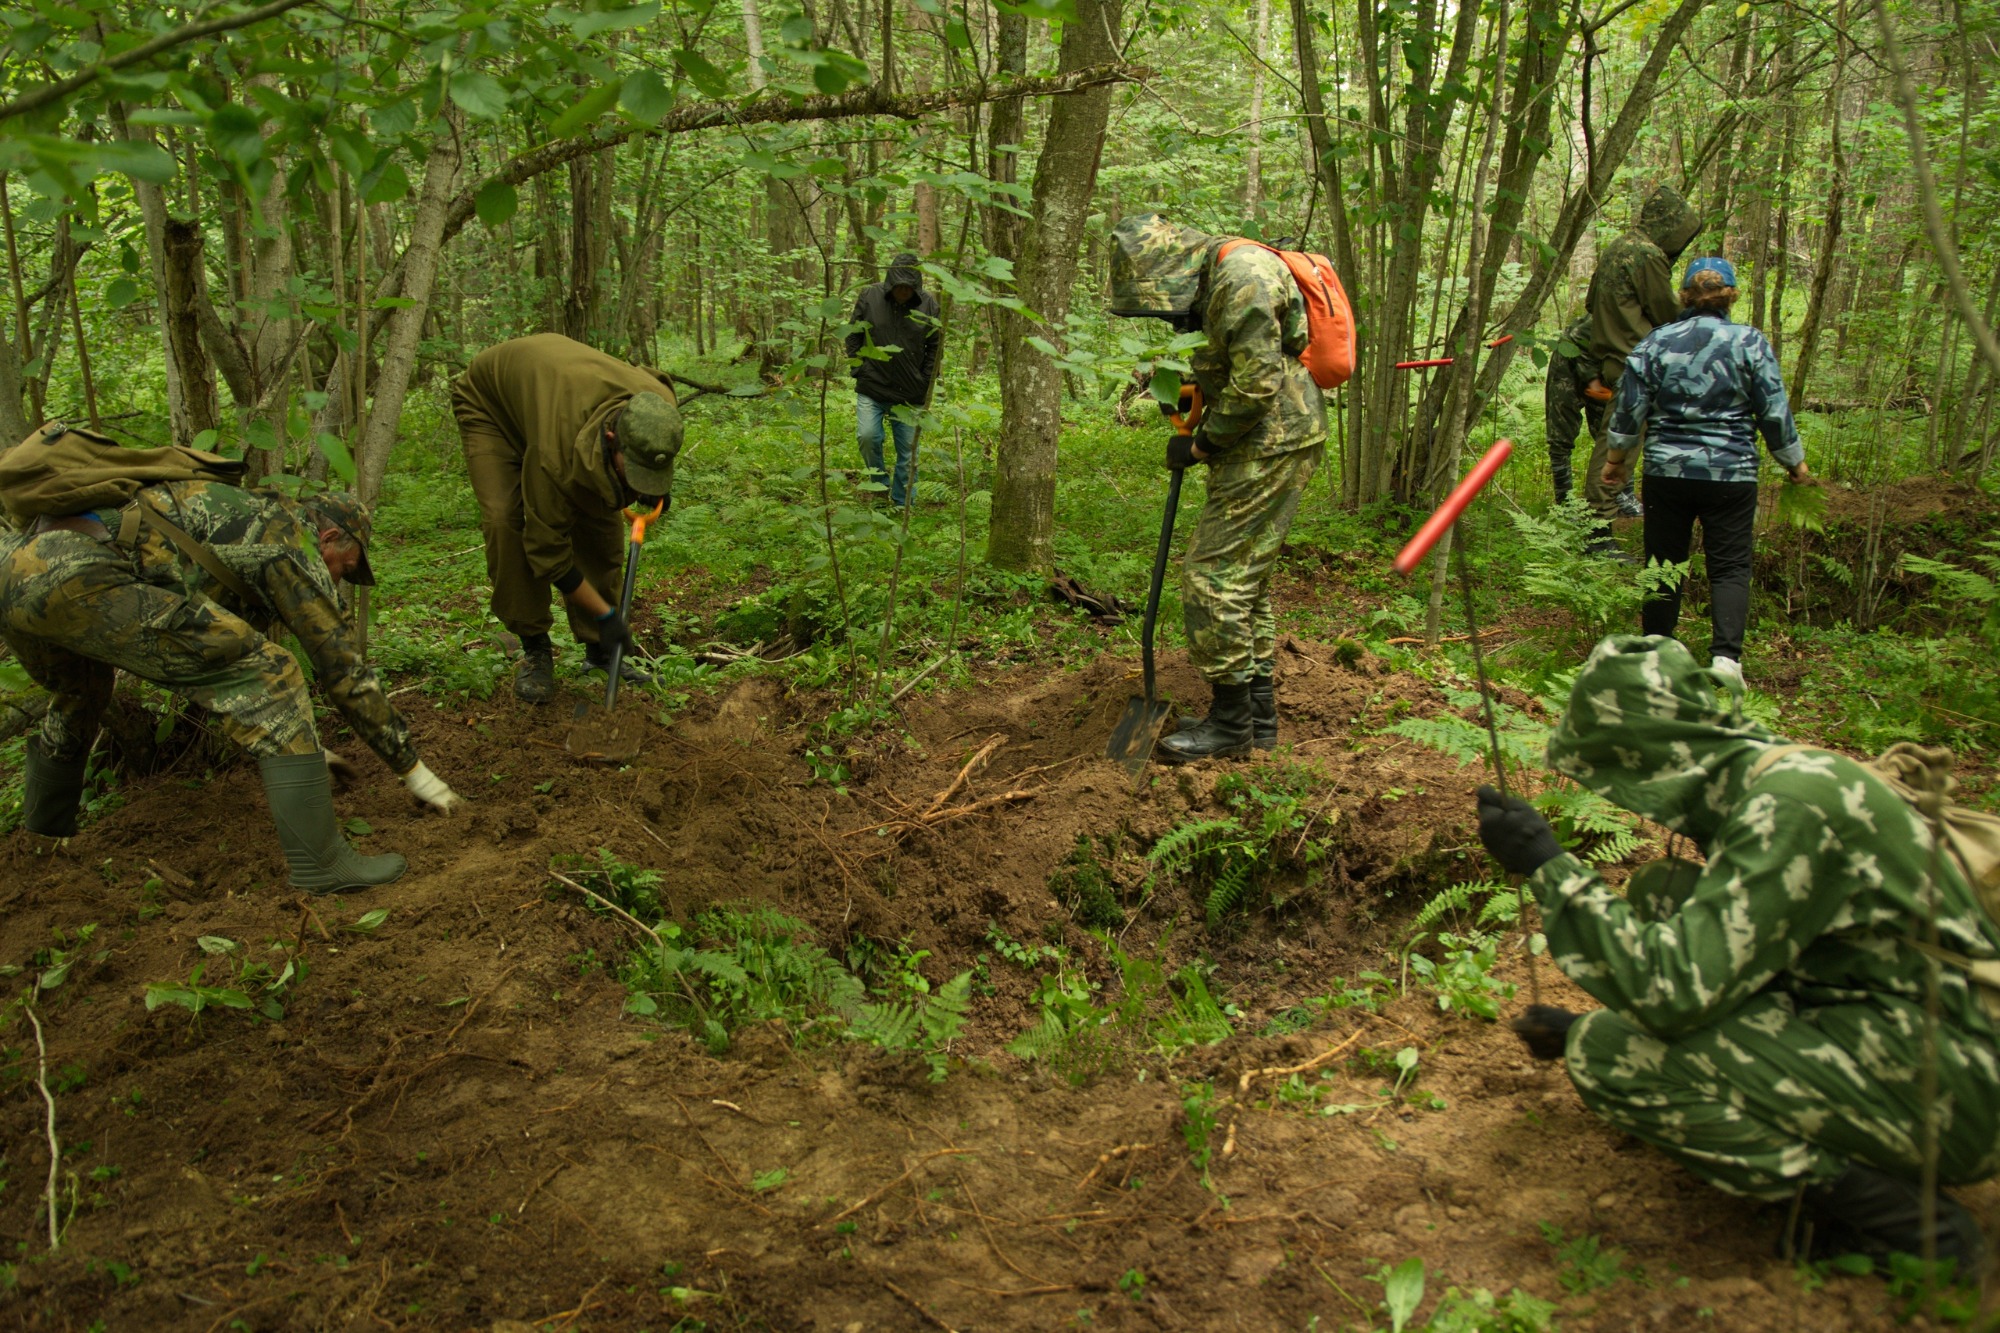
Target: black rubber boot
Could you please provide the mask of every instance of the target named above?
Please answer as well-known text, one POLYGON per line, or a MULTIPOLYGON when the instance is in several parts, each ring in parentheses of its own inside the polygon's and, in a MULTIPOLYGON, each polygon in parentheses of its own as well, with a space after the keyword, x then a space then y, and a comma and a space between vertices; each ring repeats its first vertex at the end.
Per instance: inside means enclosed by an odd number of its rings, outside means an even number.
POLYGON ((1216 683, 1212 684, 1213 700, 1209 715, 1195 726, 1185 728, 1160 740, 1161 757, 1170 761, 1183 762, 1206 758, 1246 754, 1253 746, 1253 714, 1250 684, 1216 683))
MULTIPOLYGON (((1893 1251, 1920 1256, 1924 1250, 1923 1197, 1917 1181, 1854 1162, 1835 1178, 1806 1186, 1802 1195, 1803 1214, 1813 1228, 1807 1259, 1826 1259, 1852 1253, 1864 1254, 1882 1264, 1893 1251)), ((1975 1283, 1985 1270, 1986 1242, 1972 1214, 1942 1190, 1936 1195, 1936 1259, 1956 1261, 1956 1279, 1975 1283)))
POLYGON ((332 802, 331 781, 322 751, 309 754, 268 757, 258 760, 276 831, 288 861, 292 886, 315 893, 349 893, 394 881, 404 873, 407 862, 400 854, 366 855, 353 850, 339 831, 332 802))
POLYGON ((1253 747, 1263 750, 1275 750, 1278 740, 1278 724, 1275 694, 1275 677, 1271 675, 1254 676, 1250 684, 1250 696, 1252 712, 1253 747))
POLYGON ((85 783, 87 756, 69 762, 51 758, 43 751, 39 737, 32 737, 27 741, 22 804, 23 825, 29 832, 48 837, 68 837, 76 834, 78 811, 85 783))
POLYGON ((514 691, 518 698, 533 704, 547 703, 553 697, 555 689, 552 643, 548 636, 544 635, 534 641, 524 637, 522 641, 523 655, 516 668, 514 691))

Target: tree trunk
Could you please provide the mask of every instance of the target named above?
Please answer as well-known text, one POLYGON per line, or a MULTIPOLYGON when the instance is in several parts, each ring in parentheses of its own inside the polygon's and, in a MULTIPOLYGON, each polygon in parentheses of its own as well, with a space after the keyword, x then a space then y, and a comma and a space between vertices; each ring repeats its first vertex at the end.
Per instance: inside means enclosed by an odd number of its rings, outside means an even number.
POLYGON ((1245 159, 1244 212, 1247 218, 1256 219, 1262 198, 1261 180, 1263 125, 1263 110, 1265 94, 1271 13, 1270 0, 1258 0, 1251 98, 1245 159))
MULTIPOLYGON (((1025 339, 1040 328, 1058 332, 1063 327, 1077 267, 1078 249, 1090 209, 1110 109, 1110 89, 1099 87, 1059 100, 1052 110, 1037 166, 1029 221, 1023 233, 1016 273, 1016 294, 1046 322, 1040 327, 1011 312, 1005 317, 1001 348, 1002 429, 996 468, 988 551, 989 561, 1006 569, 1052 571, 1055 484, 1060 426, 1061 377, 1052 359, 1028 345, 1025 339)), ((1117 59, 1113 35, 1120 26, 1121 0, 1076 0, 1076 20, 1064 25, 1058 68, 1066 72, 1117 59)))
POLYGON ((201 341, 199 311, 207 301, 202 231, 198 223, 164 217, 161 239, 159 301, 168 383, 179 387, 179 402, 170 402, 172 438, 176 444, 190 444, 200 433, 218 429, 221 423, 214 367, 201 341))
POLYGON ((1789 391, 1791 401, 1803 403, 1814 362, 1828 290, 1835 266, 1842 232, 1846 182, 1846 165, 1842 140, 1838 102, 1840 79, 1836 73, 1833 92, 1829 98, 1833 118, 1831 140, 1832 153, 1824 229, 1809 290, 1808 304, 1799 339, 1799 348, 1789 391))
POLYGON ((358 462, 360 499, 371 503, 379 493, 394 444, 439 263, 445 225, 460 163, 461 117, 455 106, 448 103, 444 113, 449 123, 447 131, 434 138, 426 164, 422 190, 412 222, 403 264, 403 294, 411 304, 394 310, 387 328, 380 370, 375 379, 373 405, 362 436, 358 462))

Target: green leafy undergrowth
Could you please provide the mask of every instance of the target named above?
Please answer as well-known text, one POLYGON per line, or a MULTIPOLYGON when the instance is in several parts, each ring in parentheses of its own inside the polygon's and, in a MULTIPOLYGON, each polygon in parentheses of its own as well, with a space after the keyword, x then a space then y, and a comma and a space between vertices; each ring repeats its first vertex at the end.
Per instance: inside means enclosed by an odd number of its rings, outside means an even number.
POLYGON ((1244 774, 1230 772, 1216 783, 1216 794, 1230 813, 1180 825, 1157 840, 1147 855, 1153 870, 1144 889, 1148 898, 1160 882, 1185 882, 1203 907, 1210 927, 1218 925, 1232 912, 1279 905, 1298 892, 1315 887, 1323 875, 1322 864, 1331 849, 1330 801, 1314 804, 1319 780, 1311 769, 1295 765, 1266 764, 1244 774))
POLYGON ((273 1022, 283 1020, 290 990, 308 975, 309 965, 294 943, 272 940, 268 951, 279 956, 271 960, 253 958, 241 942, 221 936, 201 936, 195 941, 205 956, 184 979, 146 984, 144 1003, 149 1012, 168 1006, 184 1008, 197 1018, 211 1008, 239 1010, 273 1022))
POLYGON ((1558 1328, 1557 1306, 1517 1289, 1497 1298, 1488 1289, 1448 1287, 1427 1321, 1417 1322, 1417 1313, 1423 1301, 1428 1277, 1423 1260, 1412 1257, 1392 1267, 1383 1265, 1372 1279, 1383 1287, 1383 1298, 1376 1312, 1388 1320, 1388 1333, 1529 1333, 1551 1333, 1558 1328))
POLYGON ((1106 864, 1115 854, 1116 839, 1105 838, 1104 859, 1100 860, 1097 846, 1088 834, 1079 834, 1072 852, 1048 878, 1047 885, 1052 896, 1069 910, 1073 920, 1086 929, 1116 930, 1125 924, 1126 916, 1117 887, 1106 864))
POLYGON ((1439 935, 1438 942, 1444 957, 1438 962, 1414 951, 1424 938, 1421 933, 1409 940, 1407 966, 1419 985, 1433 992, 1440 1010, 1446 1013, 1469 1014, 1492 1022, 1498 1018, 1501 1002, 1514 996, 1515 986, 1490 975, 1497 957, 1499 937, 1479 931, 1463 937, 1446 932, 1439 935))
POLYGON ((1192 1046, 1211 1045, 1233 1035, 1235 1007, 1218 1001, 1207 984, 1213 968, 1196 961, 1169 973, 1158 957, 1142 958, 1125 951, 1111 936, 1101 933, 1097 936, 1117 974, 1117 994, 1109 1004, 1098 1002, 1100 987, 1080 968, 1066 961, 1037 985, 1033 998, 1039 1010, 1039 1020, 1006 1048, 1021 1059, 1042 1063, 1077 1084, 1147 1053, 1170 1057, 1192 1046))
POLYGON ((619 973, 629 992, 626 1011, 685 1029, 718 1055, 730 1049, 732 1034, 746 1025, 780 1022, 797 1041, 848 1039, 908 1055, 926 1064, 932 1082, 946 1077, 948 1047, 962 1032, 970 1004, 971 972, 961 973, 933 989, 908 985, 904 995, 872 1001, 864 981, 816 942, 812 930, 802 922, 765 906, 721 906, 697 913, 686 926, 661 920, 653 929, 660 947, 635 950, 619 973))
POLYGON ((1606 1244, 1593 1233, 1568 1238, 1560 1227, 1545 1221, 1538 1225, 1544 1239, 1555 1250, 1559 1284, 1571 1294, 1583 1294, 1611 1286, 1624 1279, 1645 1285, 1647 1280, 1642 1267, 1626 1264, 1627 1252, 1621 1247, 1606 1244))

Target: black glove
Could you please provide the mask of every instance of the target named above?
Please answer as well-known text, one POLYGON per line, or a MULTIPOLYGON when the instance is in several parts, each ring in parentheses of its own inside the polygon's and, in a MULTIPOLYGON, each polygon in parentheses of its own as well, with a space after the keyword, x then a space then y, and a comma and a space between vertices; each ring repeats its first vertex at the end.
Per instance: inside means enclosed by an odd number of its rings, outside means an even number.
POLYGON ((598 618, 599 643, 603 652, 608 656, 614 649, 621 648, 629 655, 634 647, 631 631, 625 617, 614 608, 598 618))
POLYGON ((1168 468, 1174 470, 1185 469, 1199 461, 1194 455, 1195 438, 1190 434, 1176 434, 1170 438, 1166 451, 1166 463, 1168 468))
POLYGON ((1519 1036, 1534 1058, 1547 1061, 1562 1059, 1565 1053, 1567 1033, 1580 1015, 1557 1006, 1531 1005, 1522 1015, 1512 1020, 1510 1027, 1519 1036))
POLYGON ((1504 797, 1491 786, 1482 785, 1477 790, 1480 839, 1493 857, 1506 871, 1529 876, 1547 862, 1562 854, 1563 849, 1551 826, 1525 799, 1510 795, 1504 797))

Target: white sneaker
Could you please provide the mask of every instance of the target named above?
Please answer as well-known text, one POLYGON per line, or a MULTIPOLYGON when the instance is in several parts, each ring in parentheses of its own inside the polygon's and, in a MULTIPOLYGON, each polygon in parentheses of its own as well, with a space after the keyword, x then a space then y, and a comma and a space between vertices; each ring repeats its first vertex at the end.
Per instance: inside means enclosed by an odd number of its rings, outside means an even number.
POLYGON ((1736 659, 1723 656, 1714 656, 1711 663, 1711 672, 1723 678, 1724 683, 1733 691, 1740 695, 1746 688, 1744 677, 1739 663, 1736 659))

